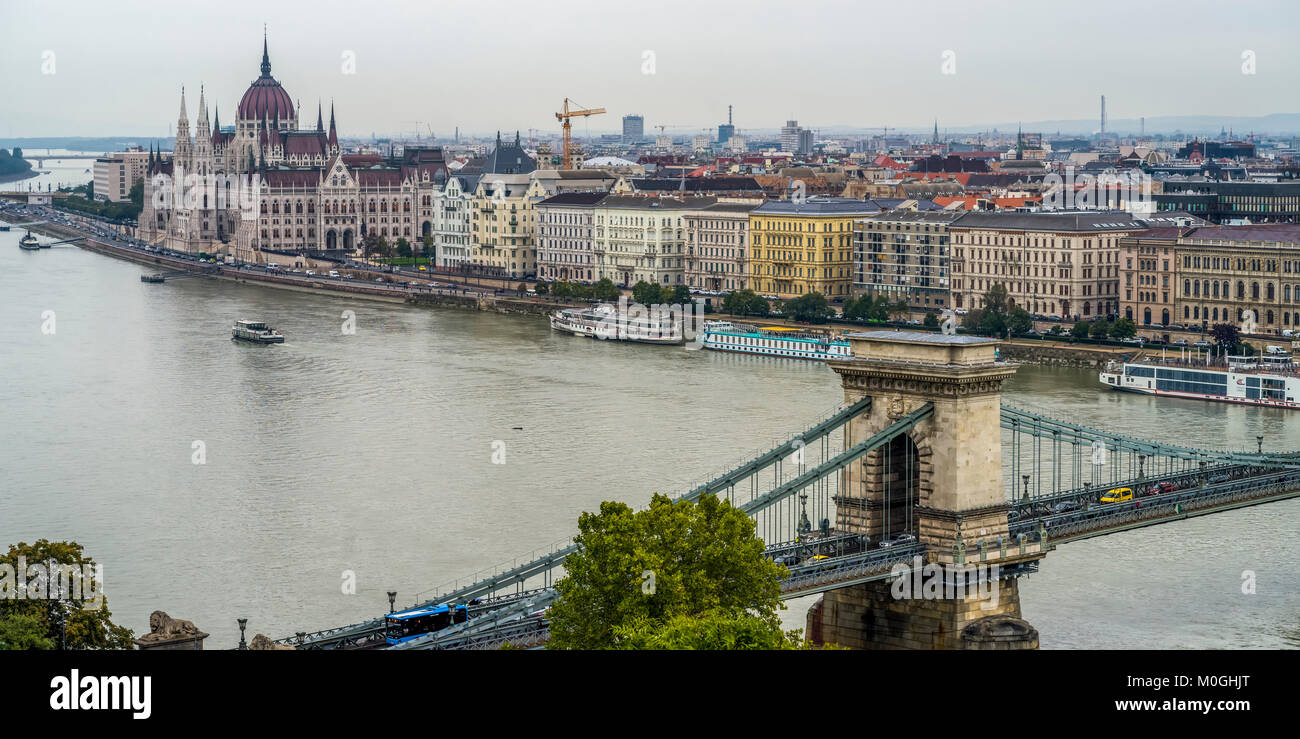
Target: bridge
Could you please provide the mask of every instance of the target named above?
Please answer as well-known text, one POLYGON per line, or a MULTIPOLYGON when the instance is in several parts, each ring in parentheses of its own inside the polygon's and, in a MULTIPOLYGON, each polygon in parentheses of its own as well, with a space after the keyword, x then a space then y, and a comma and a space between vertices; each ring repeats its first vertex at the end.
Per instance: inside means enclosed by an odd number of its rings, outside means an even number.
MULTIPOLYGON (((845 388, 845 404, 781 443, 712 475, 709 481, 674 497, 689 502, 708 494, 723 497, 755 519, 757 533, 767 544, 765 554, 788 567, 780 588, 784 599, 822 594, 808 616, 809 637, 852 647, 973 648, 967 627, 989 618, 1023 635, 1008 648, 1036 648, 1038 633, 1021 620, 1017 576, 1036 571, 1040 561, 1058 546, 1101 535, 1300 496, 1300 452, 1265 453, 1259 438, 1254 450, 1211 450, 1130 437, 1001 403, 1001 384, 1016 368, 995 358, 995 340, 900 331, 880 331, 850 335, 852 358, 830 362, 845 388), (971 600, 941 601, 896 600, 889 595, 890 582, 920 565, 996 569, 999 604, 991 614, 971 600), (1134 491, 1114 502, 1100 502, 1104 493, 1119 487, 1134 491)), ((553 584, 576 545, 569 539, 499 566, 418 594, 416 606, 469 603, 470 620, 390 648, 384 641, 384 617, 277 640, 301 649, 476 649, 539 646, 548 639, 545 608, 557 598, 553 584)))

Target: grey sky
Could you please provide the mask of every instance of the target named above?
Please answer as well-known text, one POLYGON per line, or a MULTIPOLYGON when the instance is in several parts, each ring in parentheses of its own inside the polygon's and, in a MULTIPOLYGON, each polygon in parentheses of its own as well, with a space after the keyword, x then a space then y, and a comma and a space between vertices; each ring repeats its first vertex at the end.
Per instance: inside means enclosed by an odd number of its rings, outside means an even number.
POLYGON ((273 73, 314 123, 316 101, 334 99, 343 135, 414 131, 418 120, 438 133, 528 130, 559 131, 553 114, 565 96, 610 113, 575 124, 575 131, 617 131, 622 114, 635 112, 679 135, 725 122, 727 103, 734 104, 738 128, 771 128, 792 117, 805 126, 927 126, 937 116, 941 127, 1004 121, 1096 118, 1099 95, 1106 94, 1111 118, 1193 114, 1259 115, 1298 111, 1300 3, 1294 1, 1218 2, 931 2, 657 0, 633 3, 587 0, 456 2, 220 0, 202 3, 125 1, 48 3, 0 2, 0 27, 7 31, 0 53, 0 136, 83 135, 165 135, 176 120, 180 86, 186 85, 191 118, 197 109, 200 82, 230 124, 239 98, 259 71, 263 23, 268 25, 273 73), (940 74, 943 51, 955 51, 956 75, 940 74), (1242 51, 1255 53, 1256 75, 1242 74, 1242 51), (344 50, 355 52, 356 74, 342 73, 344 50), (655 52, 655 74, 643 74, 643 52, 655 52), (42 74, 43 54, 52 50, 55 74, 42 74))

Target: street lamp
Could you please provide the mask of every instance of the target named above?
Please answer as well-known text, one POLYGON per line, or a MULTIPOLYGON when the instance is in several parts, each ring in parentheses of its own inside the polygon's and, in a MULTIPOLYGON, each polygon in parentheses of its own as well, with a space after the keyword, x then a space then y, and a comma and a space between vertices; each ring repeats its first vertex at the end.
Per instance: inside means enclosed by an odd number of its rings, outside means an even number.
POLYGON ((1031 475, 1029 474, 1023 474, 1022 479, 1024 487, 1024 490, 1022 499, 1024 502, 1028 502, 1030 498, 1029 493, 1029 486, 1031 475))
POLYGON ((237 649, 242 650, 247 650, 248 648, 245 638, 245 632, 248 619, 246 618, 238 618, 237 620, 240 631, 240 640, 237 649))
POLYGON ((390 606, 389 612, 391 613, 395 611, 395 601, 396 591, 388 591, 387 594, 390 606))
POLYGON ((1263 435, 1256 435, 1257 443, 1257 452, 1262 455, 1262 447, 1263 435))

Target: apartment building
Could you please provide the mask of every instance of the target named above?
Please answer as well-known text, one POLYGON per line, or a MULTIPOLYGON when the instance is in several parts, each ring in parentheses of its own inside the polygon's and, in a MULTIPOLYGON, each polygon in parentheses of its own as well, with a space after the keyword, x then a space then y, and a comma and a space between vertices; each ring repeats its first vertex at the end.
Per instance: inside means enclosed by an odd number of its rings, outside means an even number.
POLYGON ((99 201, 120 202, 128 200, 131 188, 146 177, 150 154, 140 146, 120 152, 114 152, 105 157, 96 159, 93 168, 94 190, 94 199, 99 201))
POLYGON ((942 309, 951 305, 951 251, 949 226, 966 215, 966 211, 956 210, 922 211, 896 209, 854 222, 853 292, 883 296, 892 302, 905 301, 914 309, 942 309))
POLYGON ((856 220, 879 213, 883 209, 869 201, 832 197, 813 197, 799 200, 767 201, 750 212, 750 288, 762 294, 775 295, 782 299, 794 298, 810 292, 818 292, 830 299, 841 299, 850 295, 853 279, 853 225, 856 220))
POLYGON ((699 290, 731 291, 749 288, 749 214, 758 207, 758 203, 718 202, 697 211, 687 212, 684 216, 686 231, 686 258, 685 277, 688 287, 699 290))
POLYGON ((641 281, 652 282, 664 286, 685 285, 686 239, 685 217, 717 202, 716 198, 708 197, 662 198, 610 195, 597 202, 594 211, 593 253, 596 279, 609 278, 618 285, 631 286, 641 281))

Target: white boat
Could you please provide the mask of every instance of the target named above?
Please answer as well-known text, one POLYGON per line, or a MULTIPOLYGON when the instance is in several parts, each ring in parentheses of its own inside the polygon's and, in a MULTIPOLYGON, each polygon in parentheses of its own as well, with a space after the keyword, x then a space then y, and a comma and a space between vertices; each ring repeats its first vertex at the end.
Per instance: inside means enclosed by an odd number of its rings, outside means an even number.
POLYGON ((846 339, 793 327, 737 325, 726 321, 705 321, 700 340, 704 348, 709 349, 755 355, 822 361, 852 357, 849 343, 846 339))
POLYGON ((39 250, 41 247, 37 239, 29 232, 20 239, 19 244, 20 248, 26 250, 39 250))
POLYGON ((673 345, 683 343, 682 321, 680 314, 660 311, 621 311, 617 305, 603 304, 593 308, 563 309, 552 312, 549 319, 551 328, 565 333, 597 339, 673 345))
POLYGON ((285 338, 279 331, 269 327, 264 322, 254 321, 236 321, 232 329, 232 339, 264 344, 283 343, 285 338))
POLYGON ((1171 360, 1152 360, 1126 363, 1112 362, 1098 376, 1102 384, 1117 390, 1160 396, 1185 398, 1282 408, 1300 408, 1300 373, 1289 352, 1270 346, 1270 350, 1259 356, 1229 356, 1223 361, 1211 364, 1183 359, 1171 360))

